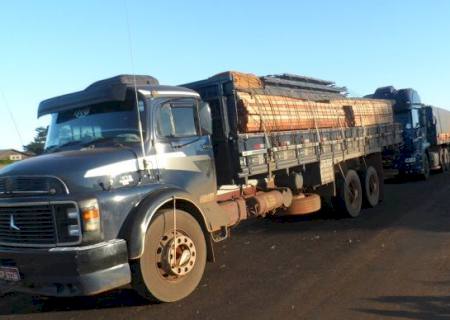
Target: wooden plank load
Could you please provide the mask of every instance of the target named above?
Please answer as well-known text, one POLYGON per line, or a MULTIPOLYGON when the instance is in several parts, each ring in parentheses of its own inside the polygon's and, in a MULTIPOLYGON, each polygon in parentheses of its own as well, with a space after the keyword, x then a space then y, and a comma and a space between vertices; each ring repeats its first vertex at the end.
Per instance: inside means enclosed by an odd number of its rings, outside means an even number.
POLYGON ((367 126, 377 124, 393 123, 392 107, 390 103, 386 101, 375 101, 364 99, 339 99, 327 101, 308 101, 295 98, 268 95, 252 94, 245 92, 237 92, 238 101, 239 127, 240 132, 280 131, 316 128, 329 128, 344 127, 367 126))
MULTIPOLYGON (((230 72, 233 82, 237 101, 238 127, 240 133, 267 132, 308 129, 351 127, 393 123, 392 102, 385 100, 346 98, 345 88, 335 87, 333 82, 288 74, 274 76, 260 77, 250 74, 235 72, 230 72)), ((214 77, 220 77, 225 74, 219 74, 214 77)))

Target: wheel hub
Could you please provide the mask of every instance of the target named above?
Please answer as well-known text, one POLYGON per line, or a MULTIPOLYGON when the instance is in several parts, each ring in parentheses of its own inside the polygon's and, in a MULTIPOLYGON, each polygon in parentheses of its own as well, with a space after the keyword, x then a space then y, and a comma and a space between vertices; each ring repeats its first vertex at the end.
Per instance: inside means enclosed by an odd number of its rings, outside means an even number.
POLYGON ((161 239, 160 244, 157 250, 157 264, 161 273, 165 278, 169 277, 176 278, 187 275, 194 268, 196 259, 196 250, 194 242, 187 236, 177 232, 175 238, 172 231, 171 237, 165 236, 161 239))
POLYGON ((358 189, 352 184, 354 183, 350 183, 348 187, 348 192, 350 197, 350 201, 351 203, 355 203, 359 196, 359 194, 358 189))
POLYGON ((374 193, 378 192, 378 184, 375 178, 376 177, 371 176, 369 180, 369 190, 371 194, 376 194, 374 193))

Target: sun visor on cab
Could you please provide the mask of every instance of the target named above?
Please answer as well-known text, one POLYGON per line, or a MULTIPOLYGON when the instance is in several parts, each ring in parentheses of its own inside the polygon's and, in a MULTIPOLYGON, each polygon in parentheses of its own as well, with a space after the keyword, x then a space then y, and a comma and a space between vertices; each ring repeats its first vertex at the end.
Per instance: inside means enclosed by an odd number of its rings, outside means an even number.
POLYGON ((38 117, 48 114, 75 109, 88 105, 111 101, 124 101, 126 96, 127 89, 134 87, 134 81, 136 81, 136 87, 141 87, 156 86, 160 84, 157 79, 151 76, 135 75, 120 75, 118 76, 98 81, 90 85, 84 90, 59 96, 42 101, 39 105, 38 112, 38 117))

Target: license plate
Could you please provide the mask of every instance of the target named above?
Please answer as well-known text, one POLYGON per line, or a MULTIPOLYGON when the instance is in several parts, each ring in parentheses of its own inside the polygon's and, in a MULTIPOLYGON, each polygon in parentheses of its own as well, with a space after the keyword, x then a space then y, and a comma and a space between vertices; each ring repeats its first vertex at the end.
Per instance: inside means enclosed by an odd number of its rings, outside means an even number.
POLYGON ((20 274, 18 268, 14 267, 0 267, 0 280, 10 281, 15 282, 20 281, 20 274))

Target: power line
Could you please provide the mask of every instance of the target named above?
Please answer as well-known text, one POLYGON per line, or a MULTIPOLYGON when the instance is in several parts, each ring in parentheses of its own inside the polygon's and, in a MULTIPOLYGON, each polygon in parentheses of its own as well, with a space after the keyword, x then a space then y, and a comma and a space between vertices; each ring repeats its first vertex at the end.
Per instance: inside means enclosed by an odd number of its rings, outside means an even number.
POLYGON ((0 93, 3 99, 5 108, 7 111, 10 117, 15 129, 20 141, 22 147, 24 144, 24 142, 20 133, 17 123, 11 110, 9 107, 9 105, 3 90, 0 87, 0 93))

